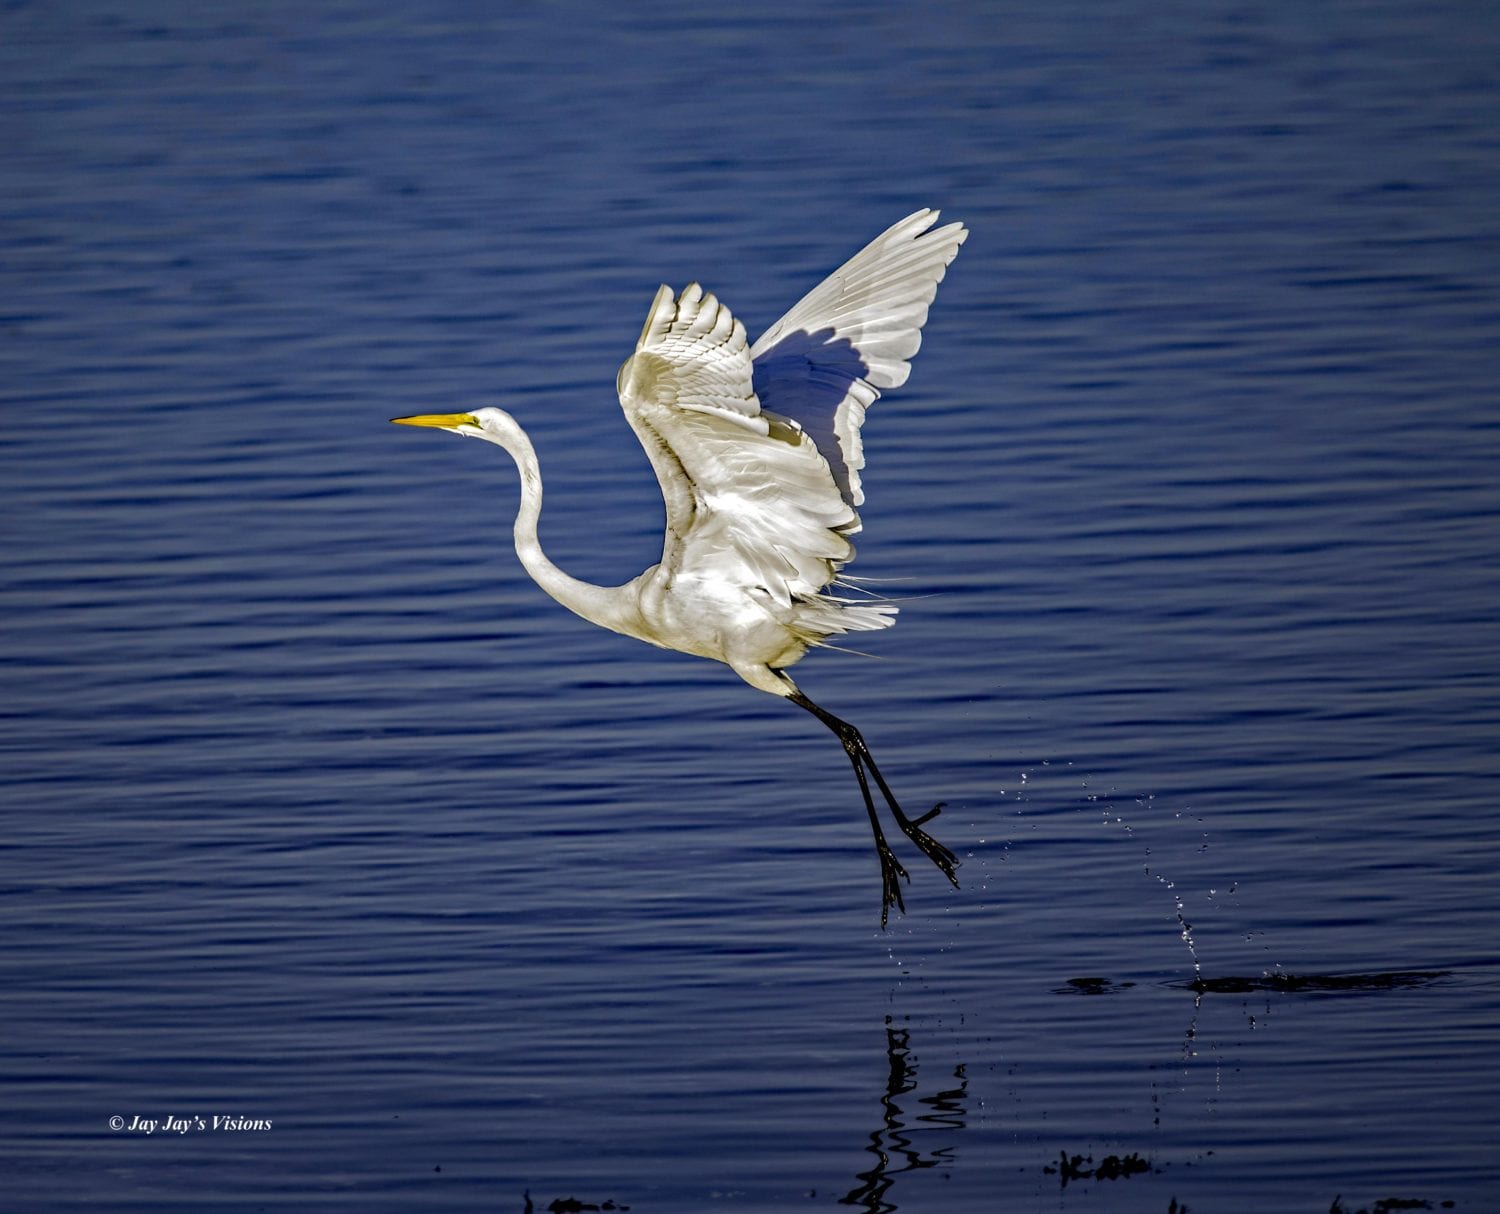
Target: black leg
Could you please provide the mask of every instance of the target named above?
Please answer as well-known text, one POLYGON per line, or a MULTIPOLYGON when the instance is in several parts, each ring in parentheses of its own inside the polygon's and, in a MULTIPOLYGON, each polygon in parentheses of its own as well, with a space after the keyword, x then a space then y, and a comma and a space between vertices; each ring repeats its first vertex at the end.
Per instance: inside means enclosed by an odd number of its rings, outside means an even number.
POLYGON ((886 924, 890 907, 894 905, 904 913, 905 909, 899 885, 899 879, 909 879, 908 875, 888 846, 879 821, 866 774, 873 779, 901 830, 944 874, 956 888, 958 883, 955 873, 958 861, 953 853, 920 828, 943 808, 940 804, 914 821, 906 815, 879 771, 867 745, 857 728, 828 712, 797 691, 787 698, 817 717, 839 738, 853 766, 862 793, 874 836, 882 874, 882 927, 886 924))
POLYGON ((890 848, 883 833, 873 801, 862 761, 855 752, 845 747, 850 756, 867 811, 873 833, 881 870, 882 884, 882 901, 881 924, 883 929, 886 925, 890 907, 894 904, 901 913, 905 913, 904 901, 900 887, 900 880, 909 880, 909 875, 890 848))

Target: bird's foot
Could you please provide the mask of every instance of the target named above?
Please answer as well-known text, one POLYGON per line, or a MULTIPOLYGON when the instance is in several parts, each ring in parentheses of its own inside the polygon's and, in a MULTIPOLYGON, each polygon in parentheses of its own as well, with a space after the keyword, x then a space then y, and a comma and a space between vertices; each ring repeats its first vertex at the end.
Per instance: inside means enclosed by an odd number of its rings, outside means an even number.
POLYGON ((960 862, 953 852, 922 829, 922 825, 937 816, 946 804, 941 801, 926 813, 915 819, 909 819, 893 805, 894 815, 901 830, 943 873, 955 888, 960 888, 955 871, 960 862))
POLYGON ((877 851, 881 868, 882 894, 881 928, 886 928, 890 909, 894 906, 901 914, 905 914, 905 907, 900 885, 901 880, 909 880, 909 875, 882 837, 877 842, 877 851))
POLYGON ((946 802, 939 802, 931 809, 926 813, 917 818, 912 820, 912 824, 919 827, 939 815, 946 806, 946 802))

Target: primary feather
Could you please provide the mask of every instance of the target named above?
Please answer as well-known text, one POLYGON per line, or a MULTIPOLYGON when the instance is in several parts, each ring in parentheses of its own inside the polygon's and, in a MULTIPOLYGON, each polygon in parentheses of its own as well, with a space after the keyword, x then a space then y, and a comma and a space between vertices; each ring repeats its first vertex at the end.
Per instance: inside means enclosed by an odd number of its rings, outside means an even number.
POLYGON ((802 298, 751 347, 754 388, 763 406, 797 420, 814 437, 846 499, 855 507, 863 503, 859 472, 864 466, 860 437, 866 409, 884 390, 906 383, 936 289, 969 233, 960 222, 930 231, 939 212, 924 208, 892 226, 802 298))

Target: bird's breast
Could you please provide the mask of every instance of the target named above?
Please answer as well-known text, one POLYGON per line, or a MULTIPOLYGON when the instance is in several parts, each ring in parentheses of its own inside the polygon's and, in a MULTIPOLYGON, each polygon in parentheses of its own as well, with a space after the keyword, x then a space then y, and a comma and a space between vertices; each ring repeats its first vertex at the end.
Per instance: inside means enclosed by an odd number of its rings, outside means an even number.
POLYGON ((651 635, 645 638, 658 645, 737 666, 765 665, 777 668, 792 664, 805 652, 806 644, 790 629, 788 612, 766 588, 738 585, 726 580, 680 574, 671 577, 657 570, 647 579, 640 596, 641 614, 651 635))

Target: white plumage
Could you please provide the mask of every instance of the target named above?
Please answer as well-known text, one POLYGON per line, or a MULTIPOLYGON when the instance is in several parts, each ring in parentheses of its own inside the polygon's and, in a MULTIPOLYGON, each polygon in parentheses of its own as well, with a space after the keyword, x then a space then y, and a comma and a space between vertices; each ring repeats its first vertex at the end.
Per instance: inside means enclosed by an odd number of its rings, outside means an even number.
POLYGON ((891 603, 840 594, 837 573, 855 554, 849 537, 860 529, 861 425, 881 390, 905 383, 935 291, 968 232, 957 222, 933 229, 938 213, 924 209, 893 225, 806 295, 752 346, 731 311, 694 282, 675 297, 667 285, 658 289, 635 349, 617 375, 619 400, 656 473, 666 505, 666 530, 661 561, 622 586, 602 588, 571 578, 546 558, 536 536, 543 492, 535 452, 521 427, 501 409, 395 419, 403 424, 442 428, 495 443, 510 452, 521 474, 522 494, 514 530, 517 554, 543 590, 586 620, 653 644, 724 662, 750 684, 808 709, 839 736, 856 770, 883 871, 882 924, 891 905, 904 906, 898 879, 907 876, 885 841, 869 786, 872 777, 903 832, 954 882, 955 856, 920 828, 937 810, 912 821, 891 793, 857 730, 807 699, 785 672, 809 647, 839 633, 889 627, 897 611, 891 603))

